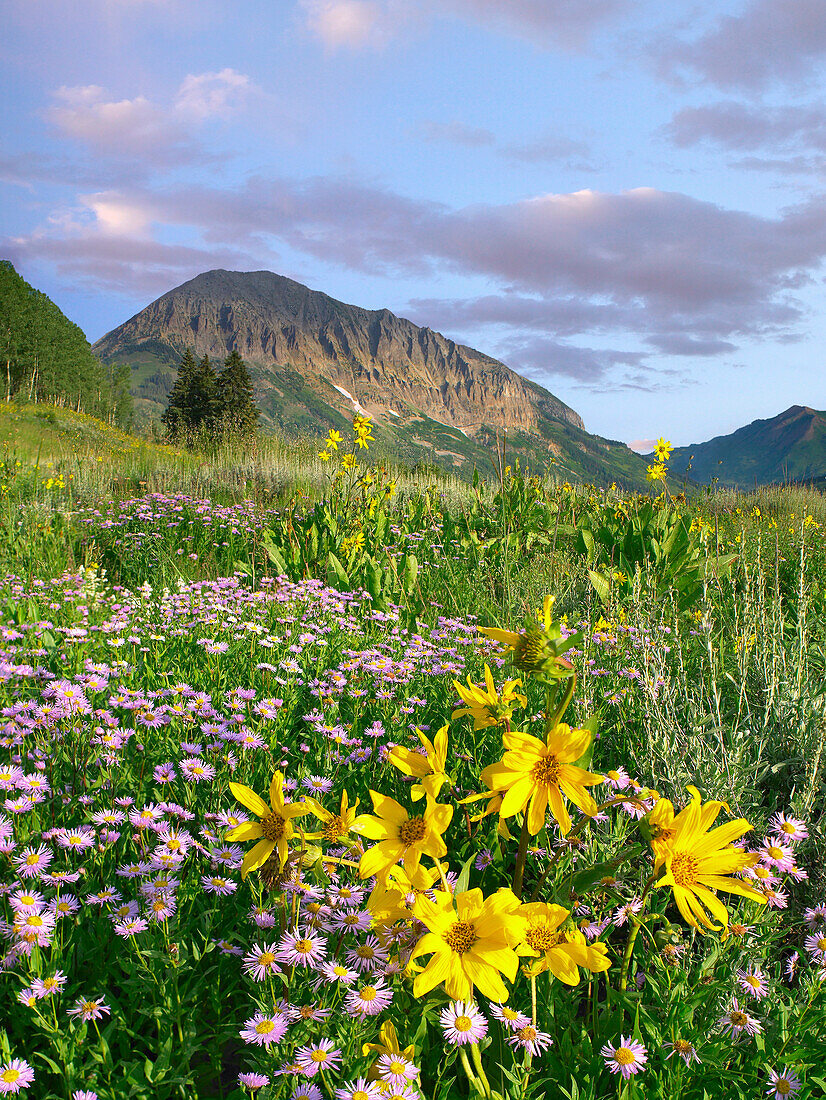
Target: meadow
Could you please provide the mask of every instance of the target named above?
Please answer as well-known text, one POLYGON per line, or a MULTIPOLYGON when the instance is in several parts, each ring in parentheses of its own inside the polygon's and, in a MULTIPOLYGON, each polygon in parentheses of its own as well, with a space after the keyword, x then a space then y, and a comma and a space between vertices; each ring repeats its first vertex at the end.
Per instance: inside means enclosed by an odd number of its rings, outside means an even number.
POLYGON ((199 456, 131 437, 79 413, 0 405, 0 906, 0 1093, 56 1100, 206 1098, 278 1100, 629 1099, 696 1100, 823 1095, 826 1090, 826 875, 824 868, 826 653, 826 504, 819 493, 791 486, 741 494, 718 488, 688 496, 661 465, 646 496, 537 478, 502 461, 499 482, 465 484, 434 470, 407 472, 372 462, 372 424, 357 417, 351 439, 332 432, 325 447, 289 448, 270 440, 199 456))

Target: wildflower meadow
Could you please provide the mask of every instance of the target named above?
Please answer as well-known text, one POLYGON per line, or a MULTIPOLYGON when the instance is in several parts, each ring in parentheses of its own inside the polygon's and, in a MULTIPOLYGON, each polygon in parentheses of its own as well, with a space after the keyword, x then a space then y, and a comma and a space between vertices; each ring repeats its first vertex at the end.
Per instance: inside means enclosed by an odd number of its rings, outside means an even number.
POLYGON ((230 477, 198 496, 170 449, 163 487, 113 475, 96 493, 57 456, 46 478, 27 460, 5 455, 0 520, 0 1094, 56 1100, 241 1100, 456 1100, 817 1098, 826 1092, 826 875, 823 870, 826 721, 826 507, 818 492, 792 488, 740 495, 717 489, 688 497, 668 480, 669 444, 660 440, 647 496, 539 479, 503 462, 498 483, 463 486, 371 464, 372 421, 357 415, 350 442, 335 431, 294 494, 230 477))

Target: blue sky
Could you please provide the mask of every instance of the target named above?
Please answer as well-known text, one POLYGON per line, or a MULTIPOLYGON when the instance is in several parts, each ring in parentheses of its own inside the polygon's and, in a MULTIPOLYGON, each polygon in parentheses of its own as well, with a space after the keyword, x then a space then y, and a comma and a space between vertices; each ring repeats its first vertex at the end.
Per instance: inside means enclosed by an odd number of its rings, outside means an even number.
POLYGON ((826 254, 826 0, 744 0, 656 3, 643 0, 160 0, 8 0, 0 57, 3 106, 0 154, 0 251, 94 340, 170 288, 211 267, 277 271, 348 302, 397 312, 498 357, 571 404, 594 432, 633 443, 664 435, 680 445, 698 442, 799 403, 826 409, 824 258, 826 254))

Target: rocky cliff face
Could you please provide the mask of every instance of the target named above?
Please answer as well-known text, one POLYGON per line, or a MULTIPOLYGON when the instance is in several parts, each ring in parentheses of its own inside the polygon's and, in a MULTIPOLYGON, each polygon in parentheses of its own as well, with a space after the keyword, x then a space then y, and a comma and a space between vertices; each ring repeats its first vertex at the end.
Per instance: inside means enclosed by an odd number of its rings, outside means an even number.
POLYGON ((474 436, 483 424, 539 434, 549 419, 583 429, 580 416, 545 389, 520 377, 501 362, 384 310, 370 311, 338 301, 284 277, 266 271, 242 273, 218 270, 204 273, 162 296, 95 344, 93 349, 103 360, 142 363, 144 376, 155 361, 156 399, 162 401, 174 377, 173 365, 188 346, 219 361, 236 348, 249 366, 258 398, 266 412, 269 397, 275 402, 285 369, 302 375, 304 385, 326 402, 349 412, 356 403, 378 418, 420 413, 474 436))

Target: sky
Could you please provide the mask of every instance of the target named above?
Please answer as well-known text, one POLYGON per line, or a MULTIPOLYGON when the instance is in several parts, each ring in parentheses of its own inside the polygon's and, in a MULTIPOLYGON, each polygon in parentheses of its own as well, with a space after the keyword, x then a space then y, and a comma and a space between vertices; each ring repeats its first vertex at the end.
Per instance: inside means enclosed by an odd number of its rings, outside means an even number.
POLYGON ((94 341, 170 289, 210 268, 276 271, 347 302, 373 309, 385 308, 503 360, 577 409, 590 431, 644 448, 659 435, 688 446, 799 404, 826 410, 826 0, 233 0, 6 0, 0 54, 0 252, 94 341))

